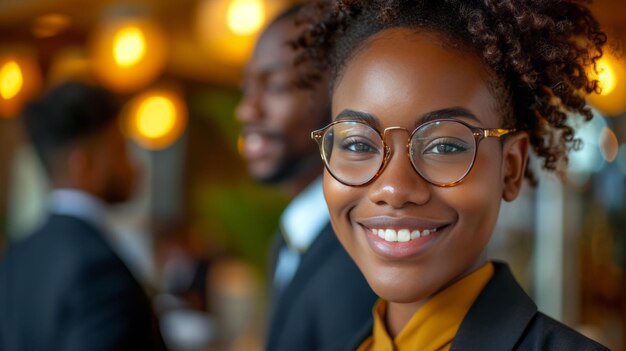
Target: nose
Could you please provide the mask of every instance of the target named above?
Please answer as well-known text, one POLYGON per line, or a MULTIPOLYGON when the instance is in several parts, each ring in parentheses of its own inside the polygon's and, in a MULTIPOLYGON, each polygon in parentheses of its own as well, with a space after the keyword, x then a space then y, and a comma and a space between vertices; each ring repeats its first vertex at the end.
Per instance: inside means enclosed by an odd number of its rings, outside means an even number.
POLYGON ((242 97, 237 106, 235 112, 236 120, 243 124, 248 123, 252 123, 258 121, 263 118, 263 111, 262 107, 261 98, 257 88, 251 87, 244 90, 242 97))
POLYGON ((416 172, 407 156, 407 149, 406 144, 402 142, 401 138, 396 138, 396 142, 392 146, 390 151, 389 160, 379 176, 370 186, 368 193, 369 200, 379 205, 386 205, 391 207, 397 209, 412 205, 422 205, 428 202, 431 196, 431 185, 416 172))

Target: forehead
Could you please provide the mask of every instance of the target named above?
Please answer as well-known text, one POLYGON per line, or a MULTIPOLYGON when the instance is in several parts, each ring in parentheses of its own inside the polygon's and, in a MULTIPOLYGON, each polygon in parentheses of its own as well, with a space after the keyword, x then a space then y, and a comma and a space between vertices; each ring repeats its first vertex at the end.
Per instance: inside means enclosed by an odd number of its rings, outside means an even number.
POLYGON ((247 66, 247 71, 251 72, 263 71, 278 68, 291 66, 295 57, 295 52, 288 44, 289 41, 295 38, 298 33, 297 29, 293 23, 291 18, 287 18, 271 25, 265 30, 259 39, 255 47, 253 55, 247 66))
POLYGON ((479 118, 481 124, 494 127, 498 125, 499 119, 496 114, 496 100, 488 88, 488 70, 471 51, 464 54, 461 50, 444 44, 443 36, 427 32, 418 32, 412 29, 395 28, 382 31, 370 39, 355 56, 347 61, 342 75, 337 82, 333 96, 333 115, 335 116, 344 109, 351 109, 372 114, 380 118, 383 124, 389 123, 413 125, 421 115, 437 110, 461 107, 468 110, 479 118))

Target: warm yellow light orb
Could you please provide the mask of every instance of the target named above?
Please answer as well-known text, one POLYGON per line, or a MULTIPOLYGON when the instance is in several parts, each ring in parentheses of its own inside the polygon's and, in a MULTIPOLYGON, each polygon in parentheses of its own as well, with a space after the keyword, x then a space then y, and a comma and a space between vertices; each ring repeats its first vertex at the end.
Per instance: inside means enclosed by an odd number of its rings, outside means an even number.
POLYGON ((146 99, 138 108, 136 120, 138 131, 146 137, 149 138, 157 138, 162 137, 170 132, 175 124, 176 114, 175 108, 172 102, 163 96, 155 96, 146 99))
POLYGON ((11 60, 4 64, 0 69, 0 95, 4 100, 8 100, 13 98, 22 90, 23 84, 23 74, 21 69, 19 65, 15 61, 11 60))
POLYGON ((609 61, 605 57, 597 63, 597 77, 599 81, 601 89, 602 90, 600 95, 604 96, 608 95, 613 92, 616 86, 617 80, 616 74, 614 69, 609 61))
POLYGON ((127 27, 119 30, 114 37, 114 45, 113 43, 114 56, 116 63, 124 67, 132 66, 137 64, 144 58, 146 51, 146 40, 142 31, 136 27, 127 27))
POLYGON ((258 35, 269 19, 273 18, 292 2, 285 0, 199 0, 195 24, 198 42, 208 55, 209 59, 221 64, 226 64, 232 67, 243 66, 249 58, 252 52, 258 35))
POLYGON ((90 42, 89 57, 91 61, 91 67, 99 81, 107 87, 118 92, 127 93, 135 91, 146 86, 160 75, 167 62, 167 43, 166 38, 157 23, 148 18, 138 17, 130 17, 126 18, 107 18, 94 32, 90 42))
POLYGON ((0 118, 12 118, 17 116, 23 105, 27 101, 38 92, 41 86, 41 74, 35 53, 30 47, 22 46, 8 46, 0 49, 0 118))
POLYGON ((250 35, 256 33, 264 23, 265 19, 265 10, 263 2, 260 0, 232 0, 227 11, 227 20, 228 28, 234 33, 238 35, 250 35))
POLYGON ((145 93, 133 99, 130 104, 126 114, 126 126, 131 138, 144 148, 149 149, 161 149, 167 147, 176 141, 182 134, 186 128, 187 120, 187 112, 182 98, 177 94, 169 90, 154 90, 145 93))
POLYGON ((588 102, 593 105, 603 114, 607 116, 618 116, 626 111, 626 63, 620 58, 605 53, 603 57, 596 63, 596 70, 592 70, 589 75, 591 79, 599 80, 600 94, 590 94, 588 97, 588 102))

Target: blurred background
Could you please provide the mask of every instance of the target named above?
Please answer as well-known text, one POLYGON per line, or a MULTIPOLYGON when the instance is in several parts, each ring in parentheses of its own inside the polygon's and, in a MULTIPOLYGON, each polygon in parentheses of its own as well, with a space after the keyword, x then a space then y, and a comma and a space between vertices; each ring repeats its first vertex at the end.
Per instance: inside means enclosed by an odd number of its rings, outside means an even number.
MULTIPOLYGON (((280 213, 288 201, 275 189, 260 186, 250 180, 238 152, 238 126, 233 118, 243 69, 258 33, 272 17, 295 1, 285 0, 156 0, 150 1, 0 0, 0 256, 10 241, 19 239, 42 223, 48 186, 43 171, 22 133, 18 117, 21 106, 50 85, 72 78, 94 80, 118 93, 127 102, 123 122, 133 152, 144 177, 134 201, 110 212, 123 260, 153 296, 166 339, 173 350, 261 350, 266 314, 266 259, 270 238, 276 229, 280 213)), ((504 206, 491 247, 492 257, 508 260, 518 278, 543 311, 599 340, 614 350, 626 350, 626 64, 619 53, 626 40, 626 1, 598 0, 591 7, 614 42, 613 48, 600 63, 598 73, 604 91, 590 100, 596 115, 592 122, 576 124, 584 148, 572 154, 566 183, 559 183, 553 175, 541 175, 538 188, 527 187, 520 200, 504 206)))

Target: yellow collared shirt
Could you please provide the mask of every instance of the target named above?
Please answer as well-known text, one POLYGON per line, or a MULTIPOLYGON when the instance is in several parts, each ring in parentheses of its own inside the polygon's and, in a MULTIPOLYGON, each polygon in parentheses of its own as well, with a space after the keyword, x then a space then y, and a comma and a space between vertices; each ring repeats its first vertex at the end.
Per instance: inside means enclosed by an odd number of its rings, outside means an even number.
POLYGON ((385 325, 385 318, 387 303, 381 298, 374 307, 374 320, 373 335, 366 339, 356 351, 448 351, 463 319, 473 303, 494 273, 493 263, 489 262, 480 268, 437 294, 428 301, 416 312, 408 323, 395 339, 390 338, 385 325))

